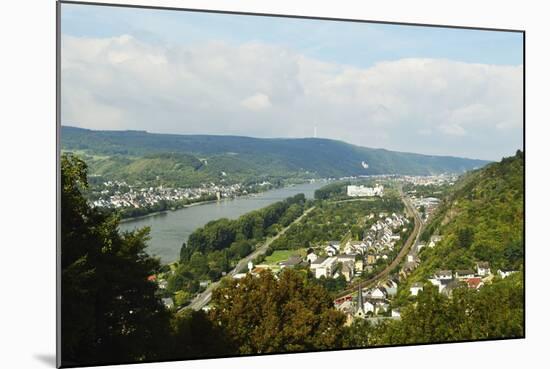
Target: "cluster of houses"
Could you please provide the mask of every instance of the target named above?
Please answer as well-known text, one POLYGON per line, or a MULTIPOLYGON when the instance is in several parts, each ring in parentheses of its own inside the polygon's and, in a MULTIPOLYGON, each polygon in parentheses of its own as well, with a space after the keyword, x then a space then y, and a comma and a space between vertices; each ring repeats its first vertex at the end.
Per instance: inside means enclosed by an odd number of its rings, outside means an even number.
POLYGON ((444 184, 448 184, 452 185, 458 177, 454 174, 439 174, 441 175, 423 176, 402 176, 401 178, 404 182, 419 186, 423 186, 434 185, 439 186, 444 184))
MULTIPOLYGON (((153 275, 148 276, 147 279, 149 282, 156 283, 159 289, 162 290, 166 290, 168 283, 166 279, 165 278, 161 278, 160 279, 158 275, 153 274, 153 275)), ((161 299, 161 300, 164 305, 167 309, 172 309, 174 306, 174 302, 172 298, 170 297, 165 297, 161 299)))
MULTIPOLYGON (((348 282, 365 271, 371 272, 374 264, 381 260, 389 260, 389 253, 394 249, 396 241, 400 239, 400 232, 406 231, 406 226, 411 222, 402 215, 394 213, 390 215, 379 213, 377 221, 365 232, 363 240, 358 241, 348 240, 344 245, 339 241, 328 241, 325 245, 321 245, 308 249, 305 256, 293 255, 286 260, 278 263, 278 265, 254 265, 250 262, 248 273, 257 274, 264 269, 274 269, 278 270, 300 266, 309 268, 316 278, 336 278, 343 276, 348 282)), ((240 273, 233 276, 235 278, 243 278, 247 273, 240 273)), ((375 214, 371 213, 366 218, 371 220, 375 218, 375 214)))
MULTIPOLYGON (((477 290, 485 284, 492 280, 493 276, 488 262, 481 261, 476 263, 474 269, 457 270, 453 271, 449 270, 438 270, 427 280, 433 285, 438 287, 440 293, 451 296, 454 289, 464 284, 468 287, 477 290)), ((420 250, 425 247, 432 248, 436 246, 443 238, 439 235, 432 235, 427 243, 419 243, 414 246, 409 253, 406 260, 399 273, 400 281, 406 278, 420 265, 420 260, 417 255, 420 250)), ((417 296, 419 292, 423 290, 424 284, 420 282, 412 284, 409 289, 412 296, 417 296)), ((498 270, 497 273, 502 279, 508 276, 515 271, 508 271, 498 270)))
POLYGON ((347 196, 352 197, 370 197, 377 196, 382 197, 384 193, 384 186, 377 184, 373 187, 370 187, 362 185, 347 185, 347 196))
POLYGON ((399 319, 400 313, 398 309, 390 309, 390 301, 397 293, 398 284, 394 279, 389 279, 370 289, 366 289, 359 287, 355 299, 351 295, 334 301, 336 309, 346 314, 347 318, 347 324, 351 324, 352 320, 357 318, 368 319, 380 319, 381 317, 399 319))
POLYGON ((206 196, 215 196, 219 199, 224 198, 233 197, 247 193, 246 189, 240 184, 224 185, 217 185, 213 183, 203 185, 196 188, 170 188, 161 186, 140 188, 128 185, 125 181, 108 181, 103 183, 103 188, 93 194, 98 198, 90 202, 93 207, 116 208, 139 208, 153 206, 161 201, 173 202, 183 200, 196 200, 206 196))
MULTIPOLYGON (((390 278, 369 289, 359 287, 355 298, 350 295, 335 300, 335 305, 336 309, 346 314, 347 318, 347 324, 351 324, 353 320, 359 318, 372 320, 375 323, 382 319, 400 319, 401 314, 399 308, 394 308, 390 309, 391 303, 391 299, 397 294, 398 282, 397 278, 390 278)), ((477 262, 474 270, 458 270, 454 271, 446 270, 438 270, 428 281, 439 289, 439 292, 448 296, 452 296, 452 291, 456 288, 462 286, 477 290, 485 284, 490 282, 493 276, 488 262, 477 262)), ((410 296, 416 296, 424 289, 425 283, 415 282, 409 288, 410 296)), ((501 278, 505 278, 517 271, 508 271, 498 270, 497 273, 501 278)))
MULTIPOLYGON (((439 292, 448 296, 452 296, 452 291, 456 288, 463 285, 476 290, 492 280, 493 276, 488 262, 477 262, 475 266, 475 270, 470 269, 453 271, 449 270, 438 270, 427 280, 433 285, 438 287, 439 292)), ((411 285, 410 292, 412 296, 416 296, 419 292, 423 290, 424 284, 419 282, 411 285)), ((504 271, 499 269, 497 273, 501 278, 505 278, 517 271, 504 271)))
MULTIPOLYGON (((380 259, 386 260, 389 258, 388 254, 394 249, 396 241, 400 239, 399 233, 407 229, 403 227, 410 222, 404 216, 393 213, 390 217, 380 212, 379 220, 372 225, 365 233, 363 240, 357 241, 347 241, 344 246, 337 241, 329 241, 325 246, 321 248, 322 253, 316 253, 313 249, 309 251, 306 257, 309 267, 317 278, 334 278, 343 275, 347 281, 351 281, 357 275, 361 275, 364 270, 370 271, 373 265, 380 259), (341 268, 337 267, 341 264, 341 268)), ((375 215, 371 213, 368 218, 373 219, 375 215)))

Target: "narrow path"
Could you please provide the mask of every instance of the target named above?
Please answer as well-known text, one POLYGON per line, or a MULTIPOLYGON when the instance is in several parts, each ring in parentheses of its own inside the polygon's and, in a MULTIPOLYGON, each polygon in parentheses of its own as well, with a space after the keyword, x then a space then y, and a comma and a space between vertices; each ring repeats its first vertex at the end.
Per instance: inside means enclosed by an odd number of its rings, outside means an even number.
MULTIPOLYGON (((270 245, 281 236, 284 235, 291 226, 301 221, 308 214, 316 208, 313 206, 309 208, 299 217, 273 237, 266 240, 266 242, 250 254, 240 260, 237 264, 226 276, 232 277, 245 267, 248 263, 248 262, 265 253, 270 245)), ((212 295, 212 291, 219 285, 220 281, 217 281, 210 284, 207 289, 195 297, 189 305, 179 310, 178 312, 186 309, 200 310, 210 302, 212 295)))

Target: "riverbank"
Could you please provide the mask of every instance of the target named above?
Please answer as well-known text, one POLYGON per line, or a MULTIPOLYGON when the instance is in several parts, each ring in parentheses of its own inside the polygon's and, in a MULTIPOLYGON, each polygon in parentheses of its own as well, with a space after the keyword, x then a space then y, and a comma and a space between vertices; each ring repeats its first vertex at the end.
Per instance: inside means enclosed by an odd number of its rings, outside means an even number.
MULTIPOLYGON (((189 203, 177 208, 168 209, 160 211, 154 211, 143 215, 135 216, 123 217, 120 221, 120 223, 126 223, 164 214, 166 214, 184 209, 202 205, 221 202, 226 201, 230 201, 238 199, 254 198, 259 196, 270 191, 279 189, 284 188, 291 188, 295 186, 300 184, 293 183, 285 186, 274 186, 270 187, 263 191, 255 192, 242 195, 225 198, 199 201, 189 203)), ((304 182, 303 185, 309 182, 304 182)))
POLYGON ((220 203, 225 201, 229 201, 238 199, 242 199, 251 198, 259 196, 264 193, 276 188, 272 188, 265 191, 239 196, 232 197, 213 200, 209 200, 193 202, 189 204, 183 205, 182 207, 163 210, 161 211, 156 211, 142 215, 138 216, 130 217, 125 217, 120 220, 120 223, 125 223, 148 218, 151 217, 169 213, 197 206, 215 203, 220 203))
POLYGON ((325 183, 317 182, 287 186, 258 193, 244 195, 231 199, 222 199, 222 201, 202 202, 174 211, 166 211, 162 215, 154 216, 150 214, 144 217, 127 219, 120 224, 120 231, 131 231, 145 227, 150 227, 150 238, 148 242, 147 253, 160 257, 163 264, 178 260, 182 244, 187 241, 189 235, 194 232, 197 228, 202 227, 210 221, 222 218, 235 219, 244 214, 254 210, 260 209, 273 203, 293 196, 299 193, 304 193, 308 199, 313 199, 314 191, 325 183))
MULTIPOLYGON (((218 202, 223 200, 206 200, 204 201, 199 201, 188 204, 178 208, 168 209, 160 211, 157 211, 142 215, 133 217, 125 217, 120 220, 120 223, 125 223, 143 219, 163 214, 167 214, 173 212, 196 206, 201 205, 218 202)), ((240 198, 238 197, 228 198, 231 199, 240 198)))

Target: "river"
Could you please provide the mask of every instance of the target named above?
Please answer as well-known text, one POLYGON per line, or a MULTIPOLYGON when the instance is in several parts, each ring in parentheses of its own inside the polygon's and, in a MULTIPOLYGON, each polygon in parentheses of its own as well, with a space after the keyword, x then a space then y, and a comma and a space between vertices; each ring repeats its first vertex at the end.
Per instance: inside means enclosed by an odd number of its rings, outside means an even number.
POLYGON ((182 243, 187 241, 188 237, 193 231, 211 221, 221 218, 235 219, 248 212, 259 209, 299 193, 304 193, 307 198, 313 198, 314 191, 327 183, 320 181, 312 183, 301 184, 267 191, 263 193, 232 199, 227 199, 215 202, 200 204, 177 210, 152 215, 140 218, 128 220, 120 224, 120 231, 130 231, 147 225, 151 228, 149 245, 147 250, 150 255, 160 256, 162 263, 169 263, 177 260, 182 243))

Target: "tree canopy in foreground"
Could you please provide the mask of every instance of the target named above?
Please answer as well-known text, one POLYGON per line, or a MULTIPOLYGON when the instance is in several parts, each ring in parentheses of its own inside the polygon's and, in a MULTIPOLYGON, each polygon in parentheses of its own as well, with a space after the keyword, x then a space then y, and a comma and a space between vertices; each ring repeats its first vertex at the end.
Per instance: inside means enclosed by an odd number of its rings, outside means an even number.
POLYGON ((332 299, 326 290, 317 284, 311 283, 301 273, 291 270, 283 270, 277 278, 269 271, 260 272, 259 277, 248 276, 240 280, 226 280, 223 286, 214 291, 210 316, 214 323, 224 327, 227 333, 237 345, 241 354, 245 354, 302 351, 318 349, 331 349, 341 347, 345 316, 334 309, 332 299))

